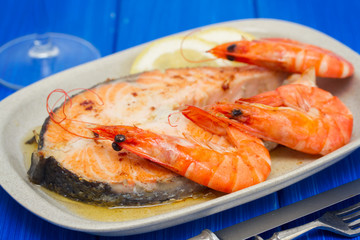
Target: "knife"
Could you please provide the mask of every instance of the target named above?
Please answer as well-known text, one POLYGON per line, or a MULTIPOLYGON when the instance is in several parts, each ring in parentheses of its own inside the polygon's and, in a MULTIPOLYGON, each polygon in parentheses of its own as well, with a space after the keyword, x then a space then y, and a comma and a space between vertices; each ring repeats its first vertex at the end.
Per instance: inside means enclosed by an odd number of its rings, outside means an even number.
POLYGON ((356 180, 329 190, 305 199, 278 209, 223 229, 214 233, 207 229, 203 230, 200 235, 191 238, 188 240, 225 240, 246 239, 289 222, 325 208, 360 194, 360 179, 356 180))

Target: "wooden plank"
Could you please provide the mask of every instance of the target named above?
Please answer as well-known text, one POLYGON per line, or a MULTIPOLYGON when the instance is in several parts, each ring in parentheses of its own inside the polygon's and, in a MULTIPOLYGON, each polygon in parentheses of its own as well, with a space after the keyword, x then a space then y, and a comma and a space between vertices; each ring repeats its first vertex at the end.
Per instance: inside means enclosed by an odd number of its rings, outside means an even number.
POLYGON ((0 187, 0 208, 1 212, 0 221, 0 239, 5 239, 31 240, 35 239, 40 240, 52 239, 55 240, 72 239, 76 240, 77 239, 81 240, 84 239, 94 240, 98 238, 93 235, 88 234, 65 229, 54 225, 43 220, 33 214, 24 208, 20 205, 14 200, 0 187))
POLYGON ((0 46, 11 40, 25 35, 34 33, 55 32, 63 33, 73 35, 84 39, 90 42, 100 51, 103 56, 112 53, 112 49, 115 31, 116 7, 116 0, 111 0, 102 2, 94 0, 85 0, 73 1, 69 0, 59 1, 49 1, 37 0, 31 1, 20 0, 16 1, 2 1, 0 11, 0 46))
MULTIPOLYGON (((18 1, 2 1, 0 11, 0 46, 14 39, 28 34, 50 32, 56 32, 68 34, 76 36, 88 41, 98 49, 103 56, 112 53, 114 44, 114 37, 116 33, 115 23, 116 15, 116 0, 111 0, 103 2, 93 0, 91 1, 86 0, 76 1, 67 0, 63 1, 46 1, 38 0, 30 1, 20 0, 18 1)), ((2 98, 7 96, 14 92, 14 91, 0 85, 0 95, 2 98)), ((14 74, 20 74, 15 68, 14 74)))
POLYGON ((167 0, 151 1, 141 0, 139 1, 121 1, 118 11, 119 12, 118 25, 118 32, 116 44, 116 52, 145 42, 147 42, 162 37, 182 31, 224 21, 227 21, 254 17, 253 0, 238 1, 222 0, 223 1, 215 0, 208 1, 206 0, 199 0, 195 1, 187 0, 181 0, 165 1, 167 0))
POLYGON ((257 16, 261 18, 273 18, 296 22, 316 29, 327 34, 343 43, 359 53, 360 51, 360 36, 358 14, 360 10, 360 1, 354 0, 341 1, 333 0, 321 1, 323 0, 294 0, 290 1, 286 0, 255 0, 255 3, 257 11, 257 16))

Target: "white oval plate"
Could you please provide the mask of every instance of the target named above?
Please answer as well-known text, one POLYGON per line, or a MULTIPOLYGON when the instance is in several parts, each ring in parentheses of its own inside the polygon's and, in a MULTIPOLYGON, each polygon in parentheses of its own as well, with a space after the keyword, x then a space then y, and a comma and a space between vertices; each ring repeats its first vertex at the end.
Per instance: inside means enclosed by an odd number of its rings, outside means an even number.
POLYGON ((17 201, 23 206, 40 217, 52 223, 65 228, 101 235, 117 236, 143 233, 169 227, 213 214, 245 203, 269 194, 290 185, 315 173, 333 164, 355 150, 360 145, 360 130, 357 119, 360 113, 357 109, 357 105, 360 101, 360 96, 357 91, 360 87, 360 81, 358 73, 360 66, 360 59, 359 55, 339 42, 324 34, 304 26, 284 21, 264 19, 250 19, 215 24, 212 26, 228 26, 235 27, 259 37, 281 37, 290 38, 309 43, 318 44, 341 55, 353 63, 356 70, 354 76, 346 80, 330 79, 324 79, 320 80, 320 86, 338 96, 350 109, 354 115, 354 128, 351 142, 337 151, 296 168, 284 166, 282 174, 276 174, 282 167, 283 161, 278 161, 278 167, 273 170, 272 177, 264 182, 246 189, 195 205, 156 216, 136 220, 120 222, 105 222, 88 220, 78 216, 29 182, 27 177, 22 150, 22 141, 24 137, 31 129, 42 124, 47 115, 45 104, 46 97, 55 88, 72 89, 80 87, 88 88, 108 78, 116 78, 128 74, 131 64, 136 56, 147 45, 144 44, 65 71, 49 77, 19 91, 0 102, 0 129, 2 133, 0 139, 0 181, 3 188, 17 201))

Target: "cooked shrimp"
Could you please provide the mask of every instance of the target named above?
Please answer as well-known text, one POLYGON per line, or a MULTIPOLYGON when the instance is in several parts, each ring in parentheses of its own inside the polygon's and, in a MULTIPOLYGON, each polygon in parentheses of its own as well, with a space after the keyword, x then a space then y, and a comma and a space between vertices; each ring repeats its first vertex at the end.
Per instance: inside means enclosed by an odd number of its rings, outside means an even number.
POLYGON ((293 40, 276 38, 272 38, 270 39, 244 40, 235 42, 231 42, 219 45, 208 51, 211 53, 220 58, 224 58, 233 61, 238 61, 265 67, 277 70, 297 73, 301 73, 311 67, 315 67, 317 76, 333 78, 345 78, 351 76, 354 71, 352 64, 343 58, 328 50, 315 46, 298 42, 293 40))
MULTIPOLYGON (((218 191, 229 193, 236 191, 263 181, 266 179, 270 172, 270 158, 267 150, 259 139, 250 136, 230 126, 226 128, 216 126, 221 129, 221 135, 225 135, 233 144, 232 148, 222 149, 218 146, 214 149, 198 142, 183 138, 156 133, 135 127, 117 125, 119 126, 100 126, 92 129, 92 131, 101 137, 113 141, 112 145, 115 151, 119 151, 123 148, 139 156, 143 157, 193 181, 218 191)), ((205 121, 209 120, 208 115, 201 120, 205 121)))
POLYGON ((343 146, 349 142, 351 137, 353 124, 353 116, 349 109, 342 103, 340 99, 328 92, 317 87, 303 84, 298 79, 296 84, 283 85, 275 90, 245 99, 240 99, 234 103, 220 103, 213 106, 214 110, 234 120, 226 120, 239 129, 256 137, 266 140, 275 142, 296 150, 311 154, 318 154, 325 155, 343 146))

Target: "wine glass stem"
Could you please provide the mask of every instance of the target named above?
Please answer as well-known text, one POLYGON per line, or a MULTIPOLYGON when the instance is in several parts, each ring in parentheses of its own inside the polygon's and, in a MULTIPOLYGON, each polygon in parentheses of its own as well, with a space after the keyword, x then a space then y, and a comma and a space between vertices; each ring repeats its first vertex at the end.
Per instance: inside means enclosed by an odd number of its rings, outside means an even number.
POLYGON ((36 39, 34 40, 33 45, 29 50, 28 53, 31 58, 38 59, 47 59, 56 57, 59 53, 59 48, 52 43, 51 39, 47 33, 43 33, 45 34, 38 34, 36 39))

